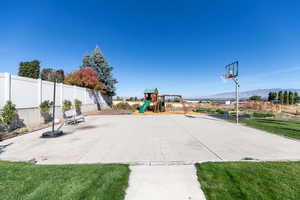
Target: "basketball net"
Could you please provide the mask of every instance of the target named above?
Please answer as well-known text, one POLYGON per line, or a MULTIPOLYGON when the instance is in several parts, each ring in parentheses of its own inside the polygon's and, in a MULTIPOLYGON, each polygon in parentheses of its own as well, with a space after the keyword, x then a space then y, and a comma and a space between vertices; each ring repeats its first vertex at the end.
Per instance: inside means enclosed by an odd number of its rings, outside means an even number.
POLYGON ((220 77, 223 83, 227 83, 228 81, 228 76, 226 75, 221 75, 220 77))

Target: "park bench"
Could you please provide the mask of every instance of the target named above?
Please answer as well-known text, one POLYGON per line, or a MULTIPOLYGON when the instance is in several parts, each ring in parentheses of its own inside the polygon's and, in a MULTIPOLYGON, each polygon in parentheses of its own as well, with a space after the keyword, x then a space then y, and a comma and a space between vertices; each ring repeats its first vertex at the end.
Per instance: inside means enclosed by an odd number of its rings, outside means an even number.
POLYGON ((72 109, 72 110, 65 111, 65 124, 76 124, 80 122, 84 122, 85 120, 84 116, 82 115, 78 115, 76 111, 77 110, 72 109))

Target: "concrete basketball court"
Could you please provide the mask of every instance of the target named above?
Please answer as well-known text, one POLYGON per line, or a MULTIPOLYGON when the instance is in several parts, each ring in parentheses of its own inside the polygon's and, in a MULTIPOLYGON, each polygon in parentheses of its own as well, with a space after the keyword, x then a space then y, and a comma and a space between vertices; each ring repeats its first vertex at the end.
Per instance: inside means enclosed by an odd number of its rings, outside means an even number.
POLYGON ((125 200, 163 200, 170 199, 175 200, 190 199, 206 200, 197 179, 195 166, 191 165, 196 162, 240 160, 246 157, 250 157, 262 160, 300 160, 300 142, 298 141, 217 119, 203 115, 186 116, 182 115, 116 115, 114 116, 88 116, 86 122, 73 126, 69 126, 62 128, 67 135, 57 138, 45 139, 40 137, 45 130, 35 132, 0 142, 0 159, 14 161, 34 161, 40 164, 89 163, 130 163, 131 172, 125 200))
POLYGON ((41 164, 86 163, 128 163, 133 165, 190 164, 197 162, 210 161, 219 161, 240 160, 246 157, 250 157, 261 160, 300 160, 300 142, 276 135, 217 119, 204 115, 195 115, 191 116, 179 115, 117 115, 113 116, 88 116, 86 122, 73 126, 68 126, 63 128, 66 135, 58 138, 44 139, 39 137, 44 130, 38 131, 18 137, 0 142, 1 149, 0 160, 22 161, 35 160, 41 164))

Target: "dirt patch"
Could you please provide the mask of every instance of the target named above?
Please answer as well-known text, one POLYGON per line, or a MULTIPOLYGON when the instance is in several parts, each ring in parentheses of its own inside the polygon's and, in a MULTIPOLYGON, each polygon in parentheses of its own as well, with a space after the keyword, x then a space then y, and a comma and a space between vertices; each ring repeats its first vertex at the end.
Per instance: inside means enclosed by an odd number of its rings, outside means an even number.
POLYGON ((173 114, 184 115, 188 114, 197 115, 201 115, 202 113, 191 112, 175 111, 161 112, 157 112, 147 111, 144 113, 140 113, 137 111, 132 113, 134 115, 169 115, 173 114))
POLYGON ((127 115, 132 114, 132 111, 130 110, 118 110, 109 109, 105 110, 95 111, 91 111, 84 113, 87 115, 127 115))

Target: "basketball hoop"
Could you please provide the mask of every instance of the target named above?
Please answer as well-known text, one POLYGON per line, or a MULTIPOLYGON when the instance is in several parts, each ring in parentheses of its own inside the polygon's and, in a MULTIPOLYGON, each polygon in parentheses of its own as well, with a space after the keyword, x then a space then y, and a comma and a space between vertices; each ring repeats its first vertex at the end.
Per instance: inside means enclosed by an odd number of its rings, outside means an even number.
POLYGON ((223 76, 225 80, 230 79, 231 79, 235 82, 236 88, 236 122, 238 125, 239 121, 239 90, 240 84, 239 86, 238 72, 239 62, 237 61, 234 62, 225 66, 226 72, 227 73, 223 76))
POLYGON ((225 66, 226 72, 226 78, 234 78, 238 76, 238 61, 236 61, 230 64, 225 66))

